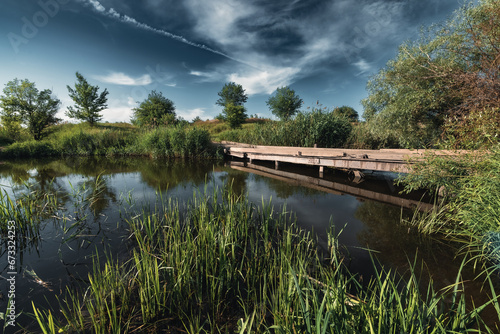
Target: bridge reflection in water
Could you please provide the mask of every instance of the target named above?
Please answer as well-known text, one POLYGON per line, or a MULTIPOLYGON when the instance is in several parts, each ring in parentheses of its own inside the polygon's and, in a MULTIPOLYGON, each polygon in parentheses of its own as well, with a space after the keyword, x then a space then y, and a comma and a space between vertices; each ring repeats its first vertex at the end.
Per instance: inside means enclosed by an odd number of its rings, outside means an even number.
POLYGON ((233 161, 228 161, 227 165, 233 169, 279 180, 291 184, 305 187, 328 193, 340 195, 346 194, 354 196, 359 199, 366 199, 397 206, 422 211, 431 211, 435 205, 413 198, 407 198, 398 194, 394 188, 391 178, 386 177, 388 186, 386 190, 381 187, 369 187, 370 181, 364 179, 362 183, 355 182, 343 182, 322 177, 316 177, 285 170, 268 167, 252 163, 233 161))

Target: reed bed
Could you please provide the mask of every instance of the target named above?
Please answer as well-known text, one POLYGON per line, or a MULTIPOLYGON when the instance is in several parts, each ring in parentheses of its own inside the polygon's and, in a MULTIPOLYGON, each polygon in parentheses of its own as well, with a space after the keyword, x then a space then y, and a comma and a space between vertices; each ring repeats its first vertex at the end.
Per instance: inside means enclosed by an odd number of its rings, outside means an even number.
POLYGON ((456 282, 444 290, 436 291, 431 283, 422 289, 413 269, 405 278, 389 270, 377 269, 367 286, 363 286, 356 275, 346 270, 334 230, 329 233, 329 247, 327 252, 319 252, 317 243, 312 234, 298 228, 286 207, 276 211, 269 201, 257 206, 249 203, 247 197, 234 194, 230 187, 194 194, 189 203, 180 203, 171 198, 159 195, 155 208, 129 214, 130 239, 135 243, 128 261, 120 262, 108 256, 105 263, 95 262, 94 269, 89 275, 89 285, 78 291, 68 291, 60 306, 62 314, 57 316, 34 305, 34 315, 44 333, 63 332, 122 333, 126 332, 253 333, 495 333, 499 328, 488 328, 481 319, 480 312, 491 303, 500 315, 493 281, 488 281, 492 297, 488 303, 481 305, 467 304, 458 272, 456 282))
POLYGON ((183 125, 165 127, 154 129, 143 129, 120 126, 110 126, 102 125, 94 127, 90 127, 83 125, 73 125, 67 124, 56 127, 51 135, 41 141, 29 140, 15 142, 0 150, 0 158, 34 158, 54 156, 108 156, 131 155, 141 155, 159 157, 200 157, 204 158, 216 156, 216 148, 212 146, 208 131, 197 127, 190 127, 183 125))
POLYGON ((310 147, 317 145, 317 147, 336 148, 345 146, 350 136, 352 130, 352 126, 348 119, 325 110, 315 108, 315 109, 309 112, 300 112, 292 120, 273 122, 267 122, 260 124, 255 124, 255 126, 238 130, 232 130, 218 135, 218 139, 260 145, 310 147))
POLYGON ((28 246, 37 243, 42 222, 58 209, 57 195, 52 192, 43 192, 37 191, 27 184, 23 184, 22 189, 14 192, 9 193, 8 189, 0 189, 0 224, 1 246, 7 245, 7 240, 16 240, 17 249, 22 250, 28 246), (8 227, 12 225, 14 230, 8 227))

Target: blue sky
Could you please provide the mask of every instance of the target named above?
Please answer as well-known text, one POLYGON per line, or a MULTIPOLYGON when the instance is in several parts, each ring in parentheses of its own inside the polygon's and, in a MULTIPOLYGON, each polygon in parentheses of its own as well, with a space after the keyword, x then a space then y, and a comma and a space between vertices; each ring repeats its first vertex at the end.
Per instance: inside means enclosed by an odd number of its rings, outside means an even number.
POLYGON ((277 87, 288 85, 304 100, 304 109, 319 102, 325 107, 349 105, 362 114, 361 100, 367 96, 366 81, 396 55, 398 45, 409 39, 416 39, 421 26, 441 22, 462 4, 459 0, 358 0, 64 0, 0 0, 0 87, 15 78, 34 81, 39 89, 51 89, 62 102, 59 118, 67 119, 63 112, 72 103, 65 85, 74 86, 77 70, 94 85, 108 89, 108 109, 102 112, 104 122, 129 121, 133 109, 153 90, 160 91, 175 104, 178 115, 190 121, 196 116, 209 120, 221 112, 221 107, 214 104, 224 83, 232 81, 242 85, 248 94, 247 113, 268 117, 272 116, 265 102, 277 87))

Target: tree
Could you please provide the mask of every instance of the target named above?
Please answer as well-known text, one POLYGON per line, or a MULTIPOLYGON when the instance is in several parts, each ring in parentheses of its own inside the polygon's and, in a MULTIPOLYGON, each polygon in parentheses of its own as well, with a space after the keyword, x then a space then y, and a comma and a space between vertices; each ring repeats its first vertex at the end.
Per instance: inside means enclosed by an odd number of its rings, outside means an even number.
POLYGON ((160 92, 153 90, 143 102, 141 102, 138 108, 133 108, 134 112, 132 122, 141 126, 146 126, 157 127, 161 124, 169 124, 175 122, 175 118, 176 116, 174 103, 160 92))
POLYGON ((242 86, 233 82, 229 82, 231 83, 226 83, 218 94, 220 98, 216 102, 217 105, 224 107, 229 103, 231 103, 235 106, 241 106, 246 103, 248 98, 242 86))
POLYGON ((247 117, 246 110, 243 105, 247 100, 248 98, 242 86, 233 82, 229 82, 231 83, 226 83, 218 94, 220 98, 215 103, 223 107, 223 113, 215 118, 224 120, 229 122, 231 128, 239 128, 244 121, 247 117))
POLYGON ((333 110, 333 113, 339 116, 344 117, 345 117, 352 122, 357 122, 358 120, 358 113, 354 108, 347 106, 341 106, 343 107, 338 107, 333 110))
POLYGON ((406 43, 401 46, 395 59, 389 61, 384 69, 368 82, 369 97, 362 102, 365 109, 365 116, 374 132, 395 137, 403 147, 422 147, 434 145, 446 135, 447 145, 472 148, 493 138, 498 141, 498 126, 489 126, 500 122, 500 72, 499 68, 500 50, 500 0, 480 0, 477 5, 463 8, 455 13, 454 17, 436 29, 430 29, 423 33, 419 41, 406 43))
POLYGON ((45 128, 56 123, 60 120, 55 117, 60 105, 60 100, 52 96, 52 91, 47 89, 40 92, 34 84, 26 79, 22 80, 15 79, 7 83, 3 91, 4 95, 0 97, 0 106, 2 109, 1 115, 2 123, 8 128, 17 124, 24 124, 29 132, 33 136, 35 140, 39 140, 43 137, 45 128))
POLYGON ((276 89, 276 94, 268 99, 267 104, 274 115, 285 121, 287 120, 298 112, 304 101, 297 95, 293 89, 291 89, 287 86, 279 88, 276 89))
POLYGON ((232 129, 239 128, 240 128, 242 124, 243 124, 247 117, 246 110, 244 106, 240 105, 234 105, 234 104, 230 102, 225 105, 224 110, 225 117, 227 121, 232 129))
POLYGON ((107 96, 109 92, 105 89, 102 93, 98 94, 99 87, 90 85, 88 82, 80 73, 76 72, 77 82, 74 90, 69 86, 67 86, 70 96, 75 103, 75 107, 70 106, 67 110, 66 115, 71 118, 75 118, 87 122, 92 126, 102 119, 101 111, 107 108, 107 96))

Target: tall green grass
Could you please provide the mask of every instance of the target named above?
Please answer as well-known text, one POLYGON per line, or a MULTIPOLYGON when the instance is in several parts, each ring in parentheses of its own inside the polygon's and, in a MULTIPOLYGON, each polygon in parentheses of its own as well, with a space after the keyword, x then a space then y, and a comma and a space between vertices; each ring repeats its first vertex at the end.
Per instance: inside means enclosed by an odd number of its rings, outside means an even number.
POLYGON ((417 228, 421 233, 443 238, 456 243, 460 251, 465 252, 477 266, 489 266, 498 272, 500 265, 500 248, 499 244, 500 226, 500 147, 492 147, 489 151, 479 151, 461 156, 453 157, 431 156, 427 158, 425 162, 416 164, 414 172, 400 181, 406 184, 408 190, 423 187, 440 191, 445 196, 436 210, 423 216, 419 215, 408 223, 417 228))
MULTIPOLYGON (((139 331, 144 332, 159 332, 218 333, 222 332, 261 333, 477 333, 479 328, 485 333, 494 333, 482 321, 480 313, 487 305, 467 305, 458 272, 456 282, 443 291, 436 291, 431 284, 422 288, 413 268, 405 278, 389 270, 377 270, 367 286, 361 286, 356 275, 347 271, 334 231, 329 232, 329 251, 320 255, 314 235, 298 228, 286 208, 276 212, 270 202, 257 206, 250 204, 246 196, 236 196, 229 187, 194 195, 190 203, 179 203, 172 198, 158 197, 155 209, 130 214, 129 223, 131 236, 135 245, 128 261, 121 263, 109 257, 104 265, 96 262, 93 272, 89 274, 89 285, 80 292, 70 291, 61 302, 62 318, 57 320, 52 313, 33 308, 41 330, 69 332, 119 333, 139 331)), ((489 303, 497 306, 496 290, 491 283, 492 298, 489 303)))
POLYGON ((155 156, 174 157, 209 157, 214 155, 214 149, 211 145, 210 137, 208 131, 195 127, 190 128, 179 126, 174 127, 160 128, 143 133, 138 139, 133 149, 139 153, 155 156))
POLYGON ((234 130, 225 132, 224 135, 219 135, 219 139, 259 145, 286 146, 305 147, 312 147, 316 144, 319 147, 345 147, 352 130, 352 126, 347 118, 341 117, 331 112, 324 111, 317 109, 310 112, 302 112, 296 115, 293 120, 274 122, 267 122, 262 124, 258 124, 248 129, 234 130))
POLYGON ((216 149, 211 145, 210 136, 207 130, 194 127, 178 126, 166 127, 150 130, 135 128, 128 126, 121 126, 101 125, 94 127, 90 127, 83 124, 67 124, 57 126, 53 129, 51 135, 40 141, 29 140, 16 142, 0 150, 0 158, 35 158, 51 156, 102 156, 125 155, 145 155, 159 157, 216 157, 216 149))
POLYGON ((41 225, 43 221, 54 213, 58 208, 57 194, 50 192, 43 192, 35 191, 29 184, 24 184, 23 190, 9 194, 7 189, 0 189, 0 232, 2 242, 0 246, 8 240, 15 240, 18 249, 22 250, 29 245, 32 245, 38 241, 41 225), (9 224, 14 224, 14 239, 7 237, 13 234, 9 232, 9 224))

